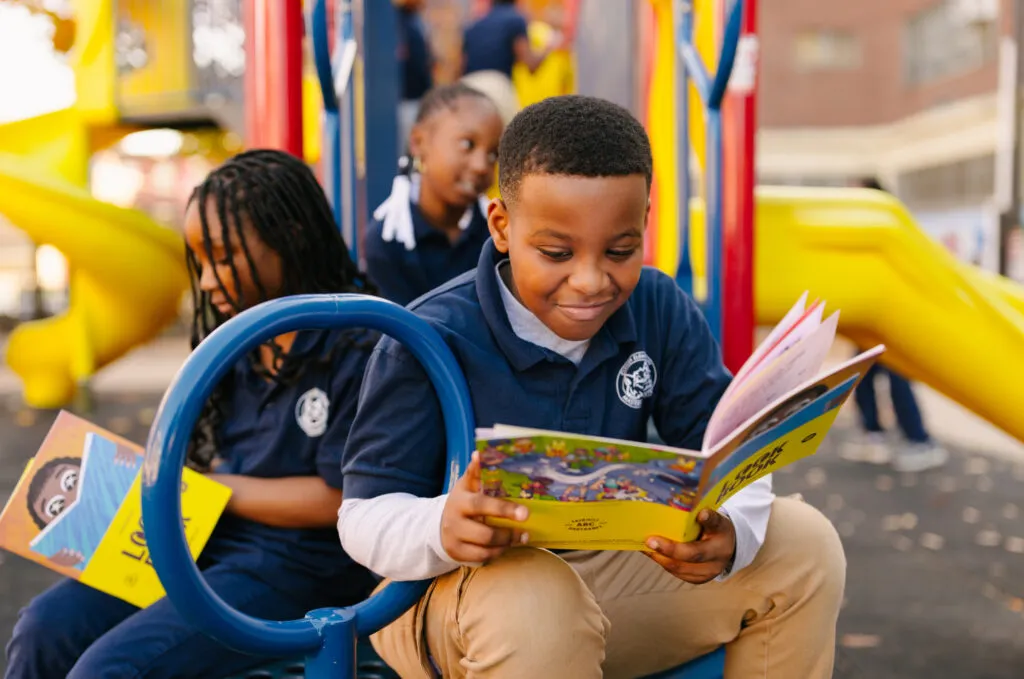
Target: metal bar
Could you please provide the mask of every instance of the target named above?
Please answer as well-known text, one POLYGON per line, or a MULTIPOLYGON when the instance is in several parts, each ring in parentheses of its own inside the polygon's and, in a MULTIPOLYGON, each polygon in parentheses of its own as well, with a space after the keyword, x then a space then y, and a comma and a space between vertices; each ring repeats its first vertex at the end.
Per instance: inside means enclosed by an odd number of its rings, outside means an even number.
POLYGON ((737 371, 753 352, 756 324, 754 280, 756 152, 756 116, 758 47, 757 34, 757 0, 747 0, 744 11, 742 33, 737 50, 736 72, 731 79, 724 112, 724 140, 728 140, 724 169, 723 230, 722 236, 723 258, 722 320, 723 324, 722 350, 725 363, 730 370, 737 371))
POLYGON ((314 65, 322 95, 323 108, 321 167, 325 191, 332 207, 332 214, 336 224, 340 226, 342 222, 342 201, 340 201, 342 176, 339 160, 341 153, 340 123, 338 98, 335 89, 331 56, 327 0, 316 0, 310 12, 310 28, 314 65))
POLYGON ((302 51, 303 19, 301 4, 288 0, 252 0, 244 14, 247 65, 244 80, 246 107, 246 137, 248 147, 276 148, 303 158, 302 111, 302 51))
POLYGON ((354 611, 347 609, 318 609, 307 614, 306 618, 321 634, 323 640, 322 647, 315 649, 307 654, 303 675, 307 679, 355 679, 357 659, 356 654, 357 637, 354 611))
POLYGON ((722 337, 722 202, 722 118, 720 109, 712 109, 706 112, 706 135, 707 149, 704 187, 706 223, 707 227, 705 268, 707 280, 707 296, 704 302, 705 317, 714 336, 721 341, 722 337))
MULTIPOLYGON (((689 248, 691 223, 690 205, 691 201, 691 171, 690 164, 691 144, 689 136, 688 124, 676 125, 677 179, 677 208, 679 224, 678 262, 675 278, 678 286, 688 294, 693 295, 693 274, 689 248)), ((675 72, 676 116, 678 120, 689 121, 689 85, 690 79, 680 51, 677 56, 675 72)), ((692 44, 693 22, 692 5, 689 0, 675 0, 673 9, 674 25, 677 44, 692 44)))
MULTIPOLYGON (((723 324, 723 252, 723 146, 722 103, 735 61, 743 15, 743 0, 735 0, 731 6, 722 41, 715 75, 710 77, 693 41, 692 29, 693 15, 693 3, 688 0, 682 4, 680 56, 686 73, 692 78, 703 102, 706 128, 705 143, 705 165, 703 179, 705 202, 706 256, 705 269, 707 285, 707 294, 701 305, 714 336, 722 342, 723 324)), ((688 116, 677 115, 677 134, 687 134, 688 116)), ((677 159, 677 167, 684 163, 677 159)))
MULTIPOLYGON (((398 305, 374 297, 341 294, 295 296, 273 300, 244 311, 213 332, 188 357, 165 394, 149 436, 142 474, 142 514, 153 563, 168 596, 185 621, 239 652, 276 656, 308 653, 314 658, 346 658, 345 650, 337 646, 355 638, 315 624, 311 618, 276 623, 251 617, 229 607, 206 583, 189 553, 182 525, 180 486, 188 441, 204 403, 225 374, 252 349, 268 339, 293 330, 359 327, 375 329, 403 343, 423 366, 438 395, 445 426, 448 455, 445 488, 450 488, 468 464, 474 445, 474 425, 469 391, 456 359, 434 329, 423 320, 398 305)), ((426 581, 386 587, 361 607, 339 610, 338 625, 353 617, 359 630, 369 633, 397 618, 427 585, 426 581)))
POLYGON ((362 51, 364 100, 361 114, 365 131, 365 149, 373 149, 356 163, 365 163, 367 211, 358 215, 361 221, 365 221, 363 214, 368 215, 389 196, 399 157, 397 111, 400 98, 399 80, 396 76, 397 30, 397 11, 393 3, 380 0, 359 0, 355 3, 362 11, 362 33, 359 46, 362 51))
POLYGON ((733 70, 741 30, 743 11, 743 0, 734 0, 730 10, 724 33, 715 75, 708 95, 705 102, 710 109, 720 110, 727 86, 733 70))
POLYGON ((693 81, 696 88, 703 102, 707 107, 711 92, 711 82, 710 77, 696 48, 692 43, 688 42, 681 45, 680 51, 683 65, 686 72, 693 81))
POLYGON ((336 96, 340 97, 339 114, 339 154, 335 157, 343 180, 339 185, 339 225, 350 252, 350 257, 360 268, 364 268, 359 256, 359 207, 365 200, 365 186, 358 181, 356 150, 359 141, 357 134, 365 134, 365 130, 357 130, 355 122, 356 94, 354 69, 358 54, 352 0, 336 0, 335 15, 336 37, 335 41, 337 56, 333 67, 336 96))

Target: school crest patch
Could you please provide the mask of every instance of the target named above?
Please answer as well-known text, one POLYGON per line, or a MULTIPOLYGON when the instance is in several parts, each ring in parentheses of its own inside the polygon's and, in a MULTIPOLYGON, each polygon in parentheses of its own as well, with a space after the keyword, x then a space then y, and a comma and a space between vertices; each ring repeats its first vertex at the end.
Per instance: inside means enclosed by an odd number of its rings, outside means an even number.
POLYGON ((616 381, 616 387, 618 395, 621 401, 630 408, 637 409, 641 408, 643 400, 653 395, 657 377, 656 369, 653 361, 643 350, 631 355, 624 364, 618 373, 616 381))
POLYGON ((328 423, 330 402, 326 393, 318 388, 312 388, 301 395, 296 404, 295 412, 297 424, 308 437, 315 438, 324 434, 328 423))

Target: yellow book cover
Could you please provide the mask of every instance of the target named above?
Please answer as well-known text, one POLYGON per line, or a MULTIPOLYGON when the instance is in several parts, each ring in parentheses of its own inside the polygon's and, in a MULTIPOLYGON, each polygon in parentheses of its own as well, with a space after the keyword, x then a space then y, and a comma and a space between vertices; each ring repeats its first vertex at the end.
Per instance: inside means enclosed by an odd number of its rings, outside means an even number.
MULTIPOLYGON (((62 410, 57 417, 36 455, 29 463, 0 516, 0 547, 143 608, 163 597, 164 592, 150 560, 141 518, 141 488, 140 473, 144 451, 140 446, 62 410)), ((198 557, 225 508, 231 493, 230 488, 185 468, 182 483, 182 510, 186 537, 194 559, 198 557)))
MULTIPOLYGON (((530 545, 555 549, 618 550, 644 550, 646 538, 656 535, 687 542, 699 538, 699 526, 695 519, 701 508, 718 509, 731 496, 760 477, 815 453, 831 427, 839 410, 884 349, 877 347, 783 395, 707 451, 692 451, 650 444, 500 425, 477 432, 477 449, 480 453, 482 492, 528 506, 531 514, 523 528, 530 533, 530 545)), ((489 518, 492 525, 511 526, 511 522, 489 518)))

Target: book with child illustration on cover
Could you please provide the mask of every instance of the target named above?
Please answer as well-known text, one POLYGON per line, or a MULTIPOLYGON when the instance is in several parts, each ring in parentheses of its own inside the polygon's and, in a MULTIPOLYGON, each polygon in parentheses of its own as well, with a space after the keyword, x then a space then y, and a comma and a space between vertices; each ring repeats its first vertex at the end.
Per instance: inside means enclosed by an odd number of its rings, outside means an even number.
MULTIPOLYGON (((531 516, 520 527, 530 533, 530 545, 555 549, 644 550, 646 539, 654 534, 689 542, 699 537, 698 513, 705 508, 718 509, 731 496, 754 481, 778 469, 815 453, 830 429, 840 409, 885 348, 879 345, 827 371, 822 368, 837 333, 838 311, 822 321, 824 306, 820 300, 808 305, 806 292, 739 370, 709 420, 700 452, 665 446, 502 425, 476 431, 483 493, 529 506, 531 516)), ((511 521, 487 519, 493 525, 512 526, 511 521)))
MULTIPOLYGON (((143 457, 143 448, 74 415, 61 410, 36 455, 29 462, 0 517, 0 547, 142 608, 165 595, 150 559, 142 526, 140 473, 143 457)), ((230 497, 231 489, 189 469, 183 470, 182 507, 186 538, 195 559, 209 538, 230 497)))

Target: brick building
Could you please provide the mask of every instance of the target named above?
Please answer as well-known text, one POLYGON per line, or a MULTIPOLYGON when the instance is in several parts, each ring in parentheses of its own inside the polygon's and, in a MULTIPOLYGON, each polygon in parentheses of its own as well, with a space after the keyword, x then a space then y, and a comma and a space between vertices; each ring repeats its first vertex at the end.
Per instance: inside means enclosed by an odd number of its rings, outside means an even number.
POLYGON ((998 214, 1009 176, 1009 133, 1012 129, 1012 100, 1006 95, 1013 91, 1012 0, 859 0, 855 2, 823 2, 819 0, 760 0, 761 84, 759 107, 758 173, 761 183, 840 185, 863 175, 876 175, 913 210, 920 223, 965 259, 994 269, 998 259, 998 214))

